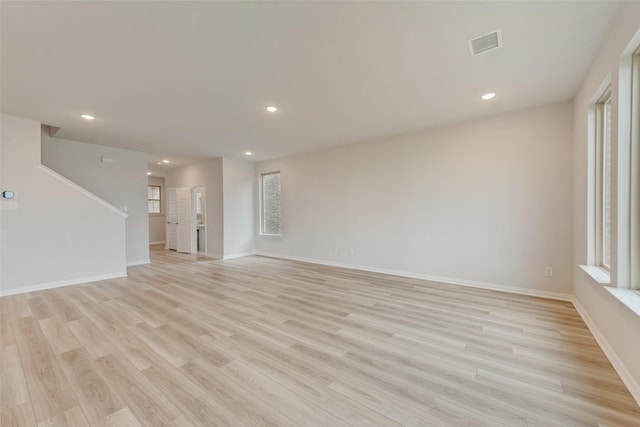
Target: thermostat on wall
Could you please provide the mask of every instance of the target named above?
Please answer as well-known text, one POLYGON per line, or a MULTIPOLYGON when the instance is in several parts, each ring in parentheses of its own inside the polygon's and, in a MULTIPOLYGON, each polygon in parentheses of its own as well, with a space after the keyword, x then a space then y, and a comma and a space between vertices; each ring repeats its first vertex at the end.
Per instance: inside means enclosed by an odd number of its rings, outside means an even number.
POLYGON ((2 198, 5 199, 12 199, 15 197, 15 193, 12 191, 3 191, 2 194, 2 198))

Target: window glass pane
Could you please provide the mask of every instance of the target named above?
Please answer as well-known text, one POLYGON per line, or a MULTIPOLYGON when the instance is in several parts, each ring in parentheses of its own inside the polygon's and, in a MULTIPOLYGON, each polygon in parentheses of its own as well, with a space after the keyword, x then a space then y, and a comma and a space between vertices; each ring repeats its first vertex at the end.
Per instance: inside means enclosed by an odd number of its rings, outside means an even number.
POLYGON ((262 175, 262 232, 265 234, 281 234, 281 198, 280 175, 279 173, 272 173, 274 174, 262 175))
POLYGON ((603 222, 602 227, 603 232, 602 241, 603 246, 602 250, 603 257, 602 262, 605 267, 610 267, 611 239, 611 104, 610 99, 604 103, 603 120, 603 172, 602 217, 603 222))
POLYGON ((160 207, 161 195, 161 186, 149 185, 148 188, 148 213, 161 213, 160 207))

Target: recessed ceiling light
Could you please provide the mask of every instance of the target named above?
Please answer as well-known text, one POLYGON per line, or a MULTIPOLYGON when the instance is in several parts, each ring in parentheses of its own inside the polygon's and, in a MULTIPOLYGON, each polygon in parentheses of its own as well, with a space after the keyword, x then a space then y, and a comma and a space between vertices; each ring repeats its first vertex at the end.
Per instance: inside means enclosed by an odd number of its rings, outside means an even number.
POLYGON ((83 119, 90 120, 94 120, 95 118, 95 116, 88 114, 81 114, 81 116, 83 119))
POLYGON ((163 165, 163 162, 157 162, 158 165, 163 165))
POLYGON ((147 172, 147 175, 152 175, 152 172, 147 172))
POLYGON ((269 112, 273 113, 278 111, 278 108, 274 106, 268 106, 267 105, 266 110, 269 112))
POLYGON ((247 156, 251 156, 253 153, 250 151, 245 151, 244 155, 245 154, 247 156))
POLYGON ((482 99, 485 100, 489 100, 495 97, 497 95, 494 93, 487 93, 483 95, 482 94, 482 99))
POLYGON ((171 162, 168 160, 162 160, 162 163, 166 163, 164 164, 171 162))

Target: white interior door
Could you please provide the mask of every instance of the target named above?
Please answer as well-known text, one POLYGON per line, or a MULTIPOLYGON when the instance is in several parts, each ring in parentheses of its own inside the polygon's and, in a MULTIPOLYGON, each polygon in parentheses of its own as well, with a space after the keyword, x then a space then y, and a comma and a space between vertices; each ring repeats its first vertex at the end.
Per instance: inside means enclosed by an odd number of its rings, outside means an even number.
POLYGON ((179 252, 192 253, 192 216, 191 190, 188 188, 176 188, 176 206, 177 228, 177 251, 179 252))

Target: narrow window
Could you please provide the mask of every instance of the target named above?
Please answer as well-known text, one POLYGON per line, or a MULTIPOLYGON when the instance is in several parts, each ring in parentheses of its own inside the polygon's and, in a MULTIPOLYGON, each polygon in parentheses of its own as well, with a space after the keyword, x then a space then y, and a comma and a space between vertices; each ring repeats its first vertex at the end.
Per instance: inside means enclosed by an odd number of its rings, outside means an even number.
POLYGON ((161 214, 161 186, 153 185, 148 185, 148 213, 153 214, 161 214))
POLYGON ((281 235, 281 195, 280 172, 261 174, 261 234, 270 235, 281 235))
POLYGON ((631 237, 630 252, 630 265, 631 269, 630 288, 640 291, 640 47, 633 55, 632 69, 631 102, 631 169, 630 206, 631 210, 630 233, 631 237))
POLYGON ((612 164, 611 157, 611 100, 610 89, 605 94, 597 104, 597 121, 596 125, 597 149, 597 180, 596 187, 597 191, 596 198, 596 256, 598 265, 608 271, 610 270, 611 256, 611 168, 612 164))

